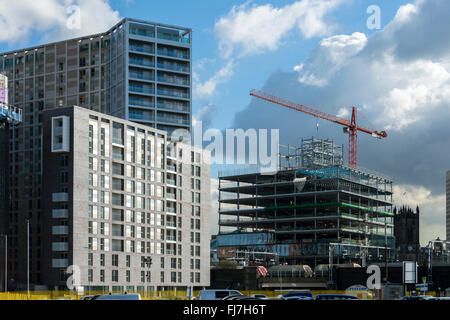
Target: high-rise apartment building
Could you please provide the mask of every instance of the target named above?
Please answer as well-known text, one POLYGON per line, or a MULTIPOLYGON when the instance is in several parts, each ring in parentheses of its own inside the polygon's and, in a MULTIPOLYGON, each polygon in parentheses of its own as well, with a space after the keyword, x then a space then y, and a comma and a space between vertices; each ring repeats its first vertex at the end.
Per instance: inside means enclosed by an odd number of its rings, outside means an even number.
POLYGON ((46 111, 43 115, 43 139, 48 142, 43 145, 43 168, 42 213, 42 252, 41 281, 52 289, 66 289, 67 267, 72 265, 80 267, 81 285, 86 289, 108 291, 152 291, 163 287, 167 289, 194 286, 209 286, 209 225, 210 185, 209 152, 185 144, 168 141, 167 132, 78 107, 71 107, 46 111))
POLYGON ((23 109, 23 123, 10 130, 9 141, 9 189, 10 197, 8 241, 9 248, 8 271, 12 287, 25 284, 27 271, 26 254, 27 218, 30 222, 30 283, 42 284, 41 273, 43 262, 43 219, 44 215, 42 197, 46 187, 43 183, 43 160, 42 149, 46 142, 42 138, 42 115, 44 111, 75 105, 170 132, 178 128, 191 129, 191 53, 192 33, 190 29, 131 19, 124 19, 104 33, 3 53, 0 57, 0 71, 8 77, 9 105, 23 109))

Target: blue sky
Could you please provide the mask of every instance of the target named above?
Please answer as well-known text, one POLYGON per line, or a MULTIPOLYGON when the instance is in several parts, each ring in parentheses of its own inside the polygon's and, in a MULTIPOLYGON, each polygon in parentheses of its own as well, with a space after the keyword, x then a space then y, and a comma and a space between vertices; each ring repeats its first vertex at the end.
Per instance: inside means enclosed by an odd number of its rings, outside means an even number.
POLYGON ((377 128, 388 130, 389 137, 381 142, 360 134, 358 160, 360 165, 389 175, 394 178, 395 203, 421 207, 421 242, 425 243, 432 238, 445 238, 445 172, 450 169, 450 136, 448 129, 450 94, 450 18, 450 0, 280 0, 226 1, 196 0, 186 1, 164 0, 19 0, 5 2, 0 10, 0 50, 7 51, 46 42, 105 31, 122 17, 129 17, 193 28, 193 112, 196 119, 213 128, 271 128, 280 129, 281 144, 298 144, 299 138, 315 136, 333 139, 347 148, 346 138, 338 126, 322 121, 319 134, 313 119, 251 99, 248 92, 253 88, 262 89, 297 102, 310 105, 357 105, 377 128), (74 31, 66 28, 66 9, 70 4, 81 7, 81 28, 74 31), (366 23, 370 15, 366 11, 372 5, 378 6, 381 14, 381 29, 369 30, 366 23))

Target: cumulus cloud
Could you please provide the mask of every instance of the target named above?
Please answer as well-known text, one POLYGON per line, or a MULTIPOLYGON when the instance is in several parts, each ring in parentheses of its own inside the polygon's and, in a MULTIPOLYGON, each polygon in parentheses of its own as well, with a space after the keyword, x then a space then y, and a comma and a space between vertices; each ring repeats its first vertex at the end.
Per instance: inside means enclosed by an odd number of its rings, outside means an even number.
POLYGON ((0 35, 0 42, 7 42, 11 44, 26 43, 32 35, 42 36, 41 41, 57 41, 67 38, 83 36, 94 33, 103 32, 119 21, 119 13, 111 8, 107 0, 42 0, 38 1, 28 0, 14 1, 4 0, 0 0, 0 28, 2 31, 0 35), (71 6, 78 6, 80 15, 78 19, 70 19, 76 11, 70 10, 71 6))
POLYGON ((199 109, 197 113, 193 115, 192 124, 193 127, 195 127, 201 123, 202 124, 202 128, 204 129, 208 128, 211 124, 213 118, 217 110, 216 105, 210 103, 206 105, 199 109))
POLYGON ((328 79, 330 78, 347 63, 348 59, 354 56, 364 48, 367 42, 367 38, 365 34, 358 32, 356 32, 351 35, 337 35, 326 38, 321 41, 319 47, 313 51, 305 62, 294 67, 294 70, 299 73, 298 81, 304 84, 318 86, 322 87, 328 84, 328 79))
POLYGON ((198 73, 193 77, 194 81, 194 88, 193 90, 195 99, 204 99, 211 98, 215 94, 217 86, 222 83, 226 82, 234 73, 234 69, 235 63, 233 59, 229 59, 224 67, 218 71, 211 77, 207 80, 202 83, 199 78, 198 73))
MULTIPOLYGON (((450 40, 443 30, 450 30, 450 21, 444 12, 450 12, 450 1, 419 0, 401 7, 393 20, 382 30, 368 37, 356 33, 325 38, 317 48, 291 72, 275 71, 266 81, 263 90, 298 103, 314 106, 357 106, 360 110, 357 122, 363 126, 368 127, 365 117, 372 122, 377 130, 389 129, 387 138, 380 141, 361 133, 358 138, 358 165, 392 176, 395 185, 407 190, 413 206, 420 205, 423 219, 423 241, 443 235, 445 222, 443 195, 445 191, 445 172, 449 169, 450 157, 448 122, 450 118, 450 40), (438 232, 434 237, 430 232, 438 232)), ((323 120, 318 133, 315 119, 307 115, 259 100, 253 99, 245 109, 235 115, 233 126, 241 128, 280 128, 280 143, 298 145, 301 137, 333 138, 337 143, 344 145, 347 151, 348 137, 342 133, 342 127, 323 120)), ((397 205, 402 205, 403 199, 396 197, 397 205)), ((343 114, 344 109, 332 111, 343 114)), ((401 189, 395 189, 396 193, 401 193, 401 189)))
POLYGON ((239 6, 234 6, 227 15, 219 19, 215 26, 215 33, 220 42, 219 45, 222 56, 229 57, 237 47, 241 49, 243 55, 260 53, 270 50, 276 50, 283 38, 292 30, 297 29, 305 39, 328 34, 336 27, 325 20, 326 15, 342 3, 344 0, 302 0, 279 8, 274 7, 270 4, 257 6, 258 5, 252 5, 248 2, 239 6))

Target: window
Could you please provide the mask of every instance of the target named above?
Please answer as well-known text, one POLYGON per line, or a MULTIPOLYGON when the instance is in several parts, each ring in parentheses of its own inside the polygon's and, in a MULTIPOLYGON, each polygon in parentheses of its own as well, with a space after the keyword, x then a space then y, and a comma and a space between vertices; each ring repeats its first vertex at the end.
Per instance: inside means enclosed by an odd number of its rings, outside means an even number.
POLYGON ((100 270, 100 280, 101 282, 105 282, 105 270, 100 270))
POLYGON ((175 283, 176 281, 176 272, 171 272, 171 282, 175 283))
POLYGON ((126 280, 127 282, 131 282, 131 274, 130 270, 126 270, 126 280))
POLYGON ((90 269, 88 271, 88 281, 91 282, 93 281, 93 271, 94 270, 90 269))
POLYGON ((119 271, 117 270, 112 270, 112 281, 114 282, 118 282, 119 280, 119 271))
POLYGON ((106 255, 102 254, 100 256, 100 266, 105 266, 105 256, 106 255))
POLYGON ((131 267, 131 256, 127 255, 126 258, 126 265, 127 267, 131 267))
POLYGON ((164 268, 164 257, 161 257, 161 268, 164 268))
POLYGON ((112 254, 112 266, 114 266, 118 267, 119 266, 119 262, 118 255, 114 254, 113 256, 112 254))

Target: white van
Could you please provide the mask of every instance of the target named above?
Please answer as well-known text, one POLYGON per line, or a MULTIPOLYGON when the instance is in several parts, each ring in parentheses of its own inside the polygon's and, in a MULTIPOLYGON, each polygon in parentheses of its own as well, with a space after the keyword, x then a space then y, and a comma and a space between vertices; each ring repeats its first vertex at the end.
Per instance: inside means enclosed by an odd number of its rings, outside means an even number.
POLYGON ((90 300, 142 300, 140 294, 136 294, 132 293, 129 294, 127 293, 123 294, 113 294, 99 295, 95 296, 90 300))
POLYGON ((221 300, 225 297, 232 295, 242 295, 242 293, 236 290, 220 289, 218 290, 201 290, 199 294, 196 298, 196 300, 221 300))

